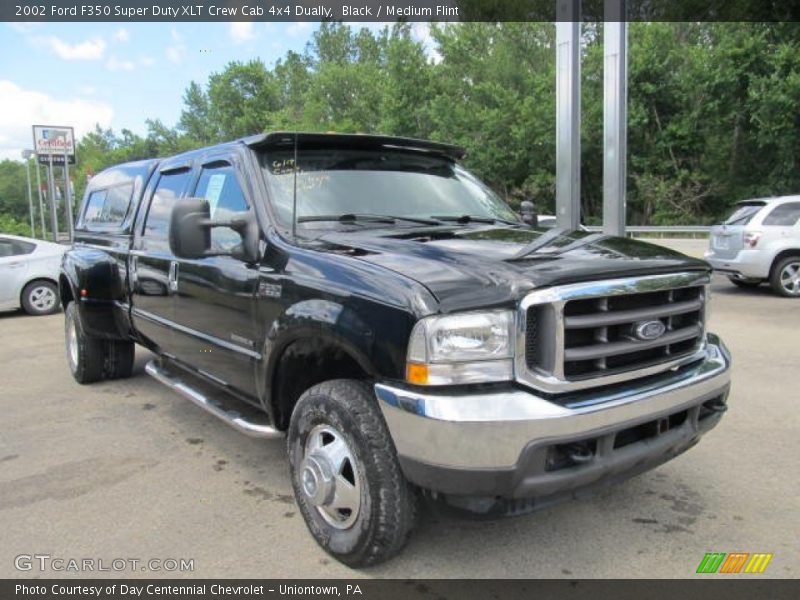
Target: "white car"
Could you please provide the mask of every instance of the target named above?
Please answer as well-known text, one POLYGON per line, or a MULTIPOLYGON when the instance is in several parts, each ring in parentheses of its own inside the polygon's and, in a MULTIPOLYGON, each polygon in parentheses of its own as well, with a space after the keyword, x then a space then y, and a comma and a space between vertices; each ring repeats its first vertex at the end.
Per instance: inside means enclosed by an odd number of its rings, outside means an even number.
POLYGON ((60 304, 58 285, 58 278, 62 256, 69 247, 40 240, 4 234, 0 234, 0 310, 14 310, 21 307, 31 315, 46 315, 58 311, 60 304))
POLYGON ((748 200, 737 203, 735 210, 725 222, 711 228, 710 245, 704 256, 716 271, 726 274, 733 283, 741 287, 755 287, 767 280, 775 292, 786 297, 800 297, 800 195, 748 200))

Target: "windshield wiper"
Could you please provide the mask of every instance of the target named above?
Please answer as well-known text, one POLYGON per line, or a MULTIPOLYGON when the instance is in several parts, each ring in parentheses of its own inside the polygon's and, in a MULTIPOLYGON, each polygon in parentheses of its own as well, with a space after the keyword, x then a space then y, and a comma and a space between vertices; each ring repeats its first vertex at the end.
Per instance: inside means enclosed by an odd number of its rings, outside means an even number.
POLYGON ((372 215, 363 215, 347 213, 339 215, 318 215, 302 216, 297 219, 298 223, 307 222, 316 222, 337 221, 344 224, 359 222, 370 222, 394 224, 396 219, 389 217, 384 217, 372 215))
POLYGON ((426 225, 441 225, 441 223, 435 220, 412 217, 385 215, 362 214, 347 213, 339 215, 316 215, 302 216, 297 219, 298 222, 316 222, 337 221, 341 223, 348 224, 359 222, 394 224, 398 221, 404 221, 426 225))
POLYGON ((502 223, 512 225, 519 225, 519 222, 512 221, 498 218, 478 216, 465 214, 460 216, 445 215, 443 216, 432 216, 431 218, 439 221, 450 222, 456 222, 460 224, 467 224, 472 222, 479 223, 486 223, 490 224, 495 223, 502 223))

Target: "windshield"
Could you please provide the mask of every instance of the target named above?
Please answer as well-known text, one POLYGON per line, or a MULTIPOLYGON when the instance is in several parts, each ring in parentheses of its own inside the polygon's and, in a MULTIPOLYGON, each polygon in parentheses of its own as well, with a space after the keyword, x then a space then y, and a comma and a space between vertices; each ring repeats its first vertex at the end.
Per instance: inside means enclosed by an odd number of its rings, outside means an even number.
POLYGON ((723 223, 727 225, 747 225, 753 217, 764 205, 763 202, 758 204, 747 204, 738 206, 732 214, 723 223))
MULTIPOLYGON (((385 150, 302 150, 298 155, 297 190, 297 215, 300 219, 318 216, 369 215, 417 218, 469 216, 518 222, 518 217, 497 195, 470 173, 446 158, 405 151, 385 150)), ((284 226, 291 225, 294 181, 293 173, 294 155, 292 150, 270 151, 261 155, 261 163, 271 185, 273 208, 284 226)), ((334 227, 336 222, 301 222, 302 227, 334 227)))

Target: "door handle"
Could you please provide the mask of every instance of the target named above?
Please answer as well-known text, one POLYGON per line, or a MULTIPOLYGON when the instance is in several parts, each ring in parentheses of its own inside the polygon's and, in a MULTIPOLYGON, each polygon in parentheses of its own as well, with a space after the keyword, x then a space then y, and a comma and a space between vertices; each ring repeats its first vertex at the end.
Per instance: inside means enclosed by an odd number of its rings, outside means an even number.
POLYGON ((138 280, 137 270, 138 268, 138 255, 132 255, 130 259, 129 276, 130 281, 131 285, 131 289, 135 291, 138 280))
POLYGON ((20 261, 16 261, 18 262, 13 262, 9 263, 9 267, 13 269, 17 268, 21 268, 24 267, 25 263, 20 261))
POLYGON ((169 292, 173 293, 178 291, 178 278, 179 264, 175 261, 171 261, 169 269, 169 292))

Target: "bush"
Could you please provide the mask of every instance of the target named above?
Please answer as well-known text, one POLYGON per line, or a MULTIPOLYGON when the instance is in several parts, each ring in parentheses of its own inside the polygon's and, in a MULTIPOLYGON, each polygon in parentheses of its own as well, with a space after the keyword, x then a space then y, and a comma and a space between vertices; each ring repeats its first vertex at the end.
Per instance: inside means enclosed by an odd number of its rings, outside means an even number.
POLYGON ((31 231, 30 224, 19 220, 10 215, 4 214, 0 214, 0 233, 11 234, 9 235, 31 236, 31 231))

